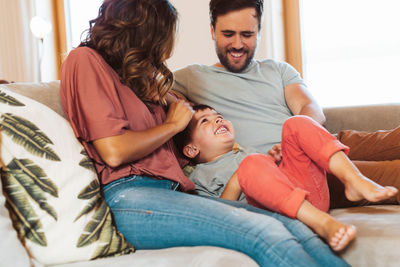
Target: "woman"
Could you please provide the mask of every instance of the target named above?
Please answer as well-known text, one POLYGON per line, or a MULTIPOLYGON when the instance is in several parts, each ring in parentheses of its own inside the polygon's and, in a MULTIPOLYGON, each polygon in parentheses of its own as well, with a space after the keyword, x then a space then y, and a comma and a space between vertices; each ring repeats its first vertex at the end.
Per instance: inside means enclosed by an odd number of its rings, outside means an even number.
POLYGON ((328 247, 300 222, 273 213, 235 202, 211 199, 186 194, 194 189, 194 184, 182 173, 171 138, 186 127, 193 114, 191 107, 186 102, 175 100, 169 93, 173 80, 172 74, 165 64, 173 49, 177 19, 176 9, 166 0, 105 0, 100 8, 98 17, 93 21, 86 40, 76 49, 71 52, 63 65, 61 73, 61 99, 64 110, 76 135, 93 159, 102 184, 105 197, 113 213, 117 227, 137 249, 154 249, 178 246, 195 246, 200 245, 219 246, 244 252, 258 262, 260 266, 319 266, 323 264, 329 266, 346 266, 347 264, 331 252, 328 247), (170 102, 167 110, 166 102, 170 102))

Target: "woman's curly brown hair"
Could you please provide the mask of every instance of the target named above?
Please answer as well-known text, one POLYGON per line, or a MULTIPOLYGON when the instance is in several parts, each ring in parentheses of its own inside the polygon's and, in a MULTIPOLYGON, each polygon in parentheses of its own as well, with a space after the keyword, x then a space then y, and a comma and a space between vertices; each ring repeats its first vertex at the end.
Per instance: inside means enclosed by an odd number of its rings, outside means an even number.
POLYGON ((173 80, 173 75, 164 62, 171 56, 174 44, 177 24, 177 10, 166 0, 105 0, 100 8, 98 17, 90 22, 91 26, 85 39, 80 46, 87 46, 95 49, 120 76, 122 82, 132 89, 142 101, 165 104, 166 95, 172 86, 173 80))

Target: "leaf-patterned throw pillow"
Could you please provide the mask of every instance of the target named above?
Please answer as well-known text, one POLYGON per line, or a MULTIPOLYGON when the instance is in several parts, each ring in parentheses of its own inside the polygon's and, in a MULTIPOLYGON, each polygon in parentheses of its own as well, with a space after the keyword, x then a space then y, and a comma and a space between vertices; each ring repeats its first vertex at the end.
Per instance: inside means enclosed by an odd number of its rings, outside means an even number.
POLYGON ((135 250, 116 229, 113 222, 110 210, 100 192, 100 186, 92 163, 81 145, 77 140, 69 124, 66 120, 49 108, 31 99, 0 87, 0 123, 2 139, 1 156, 6 170, 2 172, 1 179, 7 208, 19 237, 34 258, 42 264, 57 264, 94 259, 101 257, 131 253, 135 250))

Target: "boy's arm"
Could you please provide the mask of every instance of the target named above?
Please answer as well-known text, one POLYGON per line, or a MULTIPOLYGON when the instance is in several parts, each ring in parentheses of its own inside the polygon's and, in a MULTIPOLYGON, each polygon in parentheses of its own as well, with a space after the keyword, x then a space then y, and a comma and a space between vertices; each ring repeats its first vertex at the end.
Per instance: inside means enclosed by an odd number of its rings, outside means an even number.
POLYGON ((234 200, 234 201, 238 200, 241 193, 242 192, 241 189, 240 185, 238 181, 237 172, 235 172, 229 180, 225 188, 220 197, 221 198, 230 200, 234 200))

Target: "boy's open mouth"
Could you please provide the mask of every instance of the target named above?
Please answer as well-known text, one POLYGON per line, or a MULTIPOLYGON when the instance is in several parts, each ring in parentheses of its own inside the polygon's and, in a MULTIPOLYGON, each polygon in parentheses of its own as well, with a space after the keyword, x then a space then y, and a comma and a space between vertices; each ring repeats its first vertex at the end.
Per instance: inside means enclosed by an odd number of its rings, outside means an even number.
POLYGON ((222 125, 218 127, 214 133, 215 133, 215 135, 223 134, 228 133, 229 133, 229 129, 224 125, 222 125))

